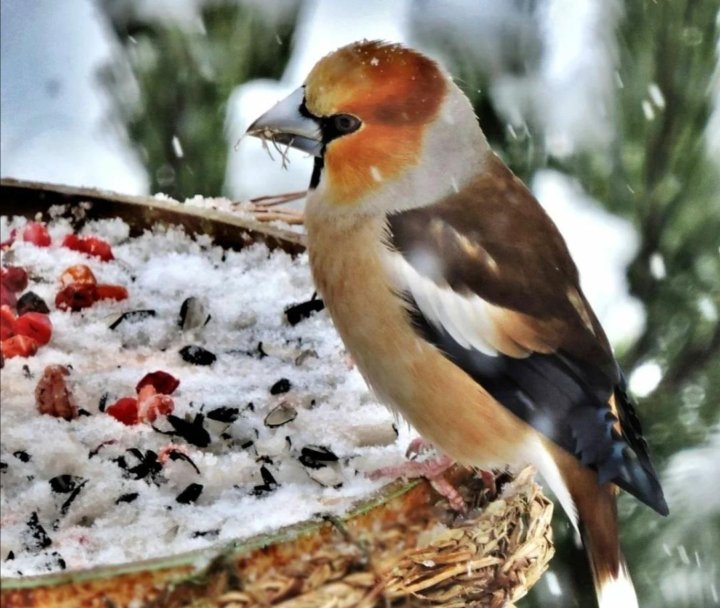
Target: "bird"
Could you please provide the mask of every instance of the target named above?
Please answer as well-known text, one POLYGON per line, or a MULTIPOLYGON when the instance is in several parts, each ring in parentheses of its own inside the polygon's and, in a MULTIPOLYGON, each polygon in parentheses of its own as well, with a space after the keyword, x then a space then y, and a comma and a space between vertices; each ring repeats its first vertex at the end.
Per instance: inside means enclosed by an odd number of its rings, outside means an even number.
POLYGON ((362 40, 335 50, 318 61, 300 87, 253 122, 247 133, 307 152, 313 159, 305 217, 309 262, 314 282, 351 357, 376 396, 446 455, 460 463, 482 469, 533 464, 545 480, 584 542, 600 608, 638 606, 637 597, 620 547, 616 498, 621 488, 664 516, 669 510, 623 374, 601 325, 581 288, 578 272, 561 234, 532 194, 489 146, 469 100, 439 63, 410 47, 382 40, 362 40))

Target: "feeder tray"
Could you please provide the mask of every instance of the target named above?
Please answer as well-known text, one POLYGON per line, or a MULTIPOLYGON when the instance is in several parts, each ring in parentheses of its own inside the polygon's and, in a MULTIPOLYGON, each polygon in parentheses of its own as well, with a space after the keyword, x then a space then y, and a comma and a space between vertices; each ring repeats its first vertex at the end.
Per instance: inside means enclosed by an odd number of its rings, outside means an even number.
MULTIPOLYGON (((533 480, 534 470, 528 466, 513 479, 503 472, 495 478, 501 490, 494 496, 469 470, 455 466, 448 474, 471 508, 467 517, 454 514, 426 481, 393 482, 342 518, 322 518, 237 542, 164 558, 55 574, 2 579, 0 583, 3 608, 102 608, 128 606, 135 608, 239 608, 262 607, 302 608, 361 608, 419 606, 458 608, 466 606, 499 608, 513 605, 539 580, 554 552, 551 527, 552 505, 533 480)), ((4 180, 0 184, 6 213, 28 216, 46 215, 51 205, 83 206, 85 219, 122 217, 136 234, 159 223, 183 226, 188 233, 210 235, 219 246, 237 249, 259 240, 294 255, 305 250, 302 235, 254 219, 153 198, 120 196, 96 191, 4 180)))

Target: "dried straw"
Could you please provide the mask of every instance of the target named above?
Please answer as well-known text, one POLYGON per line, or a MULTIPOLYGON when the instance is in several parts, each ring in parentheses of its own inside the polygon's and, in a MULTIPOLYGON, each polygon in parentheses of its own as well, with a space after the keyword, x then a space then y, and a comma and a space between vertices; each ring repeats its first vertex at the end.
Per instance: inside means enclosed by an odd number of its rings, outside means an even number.
MULTIPOLYGON (((332 541, 308 548, 301 557, 270 565, 249 561, 214 581, 214 590, 206 589, 203 598, 165 605, 199 608, 239 608, 262 607, 293 608, 393 608, 414 606, 498 608, 513 606, 540 578, 554 552, 551 527, 552 505, 533 480, 534 470, 529 467, 504 486, 499 496, 487 503, 487 490, 470 499, 482 505, 462 520, 445 510, 430 507, 426 515, 415 519, 384 517, 368 527, 367 522, 337 524, 332 541)), ((410 510, 423 511, 422 506, 410 510)))

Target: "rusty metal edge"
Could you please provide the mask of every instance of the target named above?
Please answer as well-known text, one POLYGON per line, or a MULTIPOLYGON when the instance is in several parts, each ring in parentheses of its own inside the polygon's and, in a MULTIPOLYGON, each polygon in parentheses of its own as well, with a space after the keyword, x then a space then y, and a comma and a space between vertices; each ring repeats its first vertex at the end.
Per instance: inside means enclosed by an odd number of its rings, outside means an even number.
MULTIPOLYGON (((302 537, 315 533, 328 524, 320 515, 318 519, 301 522, 270 533, 258 534, 243 540, 235 540, 222 544, 169 556, 116 565, 98 566, 93 568, 42 575, 22 577, 5 577, 0 579, 0 589, 4 591, 31 589, 105 580, 124 575, 166 570, 171 577, 174 570, 178 576, 184 577, 199 574, 210 564, 220 559, 237 557, 275 544, 296 540, 302 537)), ((345 522, 367 514, 375 508, 386 506, 401 498, 420 485, 428 485, 423 480, 396 481, 384 487, 379 493, 367 500, 362 502, 339 519, 345 522)), ((427 492, 428 488, 423 488, 423 492, 427 492)))
POLYGON ((119 217, 129 224, 133 235, 158 223, 181 225, 192 234, 209 234, 218 246, 237 249, 254 242, 262 241, 271 249, 280 248, 294 256, 305 251, 305 239, 303 234, 269 224, 213 209, 198 207, 181 203, 169 198, 124 195, 99 189, 81 188, 3 178, 0 182, 0 195, 3 201, 2 214, 21 215, 31 218, 38 214, 45 215, 52 205, 78 205, 85 202, 92 203, 86 215, 92 219, 119 217))

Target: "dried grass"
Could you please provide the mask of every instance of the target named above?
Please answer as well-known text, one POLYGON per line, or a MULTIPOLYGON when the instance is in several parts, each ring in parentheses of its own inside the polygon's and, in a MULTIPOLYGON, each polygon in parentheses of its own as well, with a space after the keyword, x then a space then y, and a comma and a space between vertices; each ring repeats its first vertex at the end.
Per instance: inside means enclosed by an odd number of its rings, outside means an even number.
POLYGON ((239 589, 223 591, 213 598, 190 604, 194 608, 239 608, 262 607, 293 608, 370 608, 419 606, 497 608, 513 606, 540 578, 554 552, 551 528, 552 505, 533 480, 533 469, 527 468, 505 486, 501 494, 467 519, 439 523, 449 516, 445 513, 409 525, 403 522, 369 531, 355 532, 350 521, 340 532, 341 540, 321 547, 295 560, 243 579, 242 571, 238 572, 239 589))

